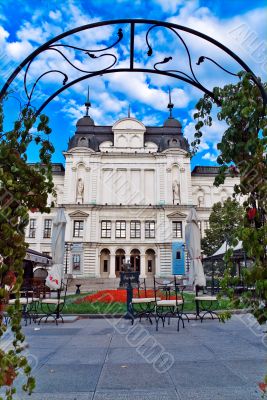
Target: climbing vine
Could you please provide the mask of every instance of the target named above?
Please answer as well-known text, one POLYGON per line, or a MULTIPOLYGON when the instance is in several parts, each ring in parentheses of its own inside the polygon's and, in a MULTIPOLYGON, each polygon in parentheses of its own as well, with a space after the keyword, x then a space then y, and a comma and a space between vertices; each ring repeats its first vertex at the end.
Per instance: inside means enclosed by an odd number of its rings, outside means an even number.
POLYGON ((19 301, 19 293, 23 278, 23 261, 25 257, 27 246, 25 239, 25 229, 28 223, 28 213, 30 209, 37 209, 41 212, 49 212, 47 205, 48 194, 53 192, 51 157, 54 150, 49 138, 51 131, 48 125, 48 117, 41 114, 37 121, 34 110, 29 107, 22 109, 18 119, 15 123, 12 130, 4 133, 4 125, 3 102, 0 107, 0 339, 7 331, 3 314, 5 310, 8 314, 9 324, 8 332, 12 337, 11 345, 6 349, 0 347, 0 387, 6 387, 6 400, 11 400, 15 392, 14 383, 18 374, 25 374, 25 383, 22 389, 31 393, 35 385, 34 379, 31 375, 31 368, 26 358, 22 353, 24 338, 21 328, 21 307, 19 301), (29 146, 33 142, 38 145, 40 161, 33 167, 27 163, 27 153, 29 146), (13 295, 17 299, 14 306, 8 306, 8 299, 13 295), (33 133, 33 127, 37 122, 37 133, 33 133))

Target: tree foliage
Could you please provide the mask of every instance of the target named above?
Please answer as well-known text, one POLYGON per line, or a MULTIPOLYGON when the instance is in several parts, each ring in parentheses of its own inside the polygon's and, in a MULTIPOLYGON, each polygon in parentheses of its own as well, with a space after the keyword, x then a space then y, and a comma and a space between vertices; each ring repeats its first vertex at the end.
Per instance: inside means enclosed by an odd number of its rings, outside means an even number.
POLYGON ((237 229, 240 228, 242 222, 244 218, 244 210, 242 206, 235 200, 229 198, 223 203, 219 202, 214 204, 209 219, 209 229, 205 230, 205 236, 201 242, 201 247, 205 255, 209 256, 219 249, 222 244, 226 241, 228 242, 237 235, 237 229))
POLYGON ((261 324, 267 320, 267 226, 266 222, 267 200, 267 163, 266 156, 267 144, 266 83, 260 86, 260 78, 256 79, 251 73, 239 72, 239 80, 237 84, 226 85, 222 88, 213 88, 213 99, 205 94, 196 105, 197 111, 194 116, 197 121, 195 126, 196 130, 193 146, 193 152, 197 151, 202 135, 203 126, 212 126, 212 113, 214 106, 219 107, 218 119, 226 122, 227 128, 222 137, 221 141, 216 148, 221 152, 217 160, 220 165, 220 172, 214 181, 217 187, 225 181, 226 172, 230 172, 231 176, 240 176, 240 183, 234 187, 234 196, 246 196, 243 205, 246 216, 242 225, 236 232, 236 237, 232 239, 232 246, 236 245, 238 240, 242 240, 247 255, 253 262, 252 267, 246 271, 244 278, 245 283, 255 288, 255 291, 245 293, 242 299, 236 298, 233 286, 237 281, 231 281, 231 249, 227 253, 225 259, 229 268, 225 271, 225 277, 221 284, 226 288, 233 287, 227 290, 228 295, 236 302, 244 301, 261 324))
MULTIPOLYGON (((7 351, 0 349, 0 386, 6 387, 6 399, 11 399, 14 392, 13 382, 17 375, 24 372, 27 378, 23 389, 30 392, 34 389, 34 380, 31 375, 31 369, 25 357, 21 355, 22 345, 24 338, 21 329, 21 308, 19 302, 19 292, 23 277, 23 270, 22 266, 27 247, 25 240, 25 229, 28 223, 28 210, 34 208, 42 212, 49 212, 47 205, 47 197, 53 190, 51 156, 53 152, 53 147, 49 140, 51 130, 48 126, 48 117, 41 115, 37 121, 33 109, 29 107, 23 109, 12 130, 4 133, 3 123, 4 119, 2 103, 0 106, 0 210, 0 306, 2 310, 12 292, 18 300, 15 305, 7 309, 10 318, 11 332, 13 336, 13 347, 7 351), (34 168, 27 163, 27 150, 32 141, 39 145, 40 162, 34 168), (31 133, 31 128, 37 123, 37 134, 31 133)), ((4 334, 6 328, 0 315, 0 337, 4 334)))

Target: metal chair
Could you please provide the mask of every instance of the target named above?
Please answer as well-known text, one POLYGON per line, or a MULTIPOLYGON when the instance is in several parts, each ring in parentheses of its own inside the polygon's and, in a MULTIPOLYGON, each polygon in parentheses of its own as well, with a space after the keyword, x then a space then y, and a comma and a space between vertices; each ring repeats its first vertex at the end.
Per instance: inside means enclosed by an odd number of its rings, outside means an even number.
POLYGON ((161 318, 163 326, 165 326, 165 321, 168 317, 168 326, 170 323, 170 318, 174 317, 178 319, 177 324, 177 331, 179 331, 180 321, 182 322, 182 326, 184 327, 183 311, 184 299, 183 294, 184 286, 180 287, 178 286, 175 275, 173 281, 159 280, 154 279, 155 307, 156 332, 158 329, 158 323, 161 318), (174 299, 171 299, 171 294, 174 293, 174 299), (158 300, 163 296, 165 299, 158 300))
POLYGON ((56 297, 52 297, 54 291, 50 291, 51 297, 48 298, 44 298, 40 299, 40 305, 41 311, 44 315, 43 316, 39 318, 38 324, 39 326, 43 318, 44 320, 45 318, 45 323, 49 319, 47 318, 52 317, 56 323, 57 326, 58 324, 58 319, 61 319, 62 323, 64 323, 64 320, 61 314, 65 305, 67 291, 68 285, 68 279, 66 283, 65 284, 62 280, 60 289, 56 290, 55 293, 56 293, 56 297))
POLYGON ((195 298, 196 308, 196 319, 199 317, 202 323, 204 318, 208 313, 211 317, 211 319, 215 319, 214 317, 219 320, 220 320, 220 318, 218 314, 214 309, 214 307, 218 307, 218 301, 217 296, 212 293, 214 293, 213 289, 211 292, 210 288, 205 287, 196 285, 196 294, 195 298))
MULTIPOLYGON (((137 297, 132 298, 131 307, 133 318, 139 318, 140 323, 142 318, 142 317, 146 317, 152 325, 152 321, 151 316, 152 318, 155 307, 155 297, 149 297, 147 291, 146 285, 146 281, 147 280, 143 279, 143 282, 139 281, 137 291, 138 289, 137 297)), ((132 318, 132 325, 134 320, 132 318)))
MULTIPOLYGON (((31 325, 31 323, 32 317, 30 313, 30 306, 32 305, 33 301, 33 292, 27 288, 23 288, 20 292, 19 300, 21 308, 22 316, 25 322, 25 326, 27 326, 28 322, 28 318, 31 325)), ((12 298, 8 300, 8 305, 10 306, 14 306, 17 300, 17 298, 12 298)))

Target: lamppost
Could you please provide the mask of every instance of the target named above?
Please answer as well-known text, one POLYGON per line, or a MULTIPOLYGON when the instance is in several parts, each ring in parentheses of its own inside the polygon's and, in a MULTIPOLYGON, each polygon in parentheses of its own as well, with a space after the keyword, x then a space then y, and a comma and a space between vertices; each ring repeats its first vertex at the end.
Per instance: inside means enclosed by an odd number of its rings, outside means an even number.
POLYGON ((69 253, 72 249, 73 248, 73 244, 70 242, 65 242, 65 258, 66 256, 65 263, 65 274, 67 274, 68 260, 69 253))

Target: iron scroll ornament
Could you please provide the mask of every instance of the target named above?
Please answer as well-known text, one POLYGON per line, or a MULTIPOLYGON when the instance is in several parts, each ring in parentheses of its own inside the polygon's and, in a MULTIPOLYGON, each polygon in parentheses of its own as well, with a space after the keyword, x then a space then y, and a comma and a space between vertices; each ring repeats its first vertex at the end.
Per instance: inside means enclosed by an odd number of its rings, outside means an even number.
POLYGON ((14 71, 8 79, 1 90, 0 95, 0 102, 7 93, 10 85, 16 78, 19 73, 23 70, 24 91, 27 99, 27 105, 36 108, 36 116, 57 96, 63 91, 79 82, 95 76, 121 72, 142 72, 150 74, 157 74, 175 78, 185 82, 196 87, 203 92, 214 98, 212 92, 202 84, 197 77, 195 68, 207 60, 228 74, 237 77, 237 74, 225 68, 210 57, 200 55, 194 67, 191 54, 189 48, 180 32, 186 32, 196 36, 214 45, 239 64, 242 69, 251 74, 252 78, 260 89, 264 104, 267 104, 267 95, 261 83, 244 61, 224 45, 212 38, 200 32, 184 26, 161 21, 136 19, 118 19, 120 20, 105 21, 81 26, 63 33, 59 35, 42 45, 27 57, 14 71), (167 57, 154 63, 153 68, 139 68, 135 67, 135 26, 146 25, 151 25, 146 32, 146 38, 147 56, 150 57, 153 53, 153 49, 149 39, 151 31, 157 28, 165 28, 174 33, 186 52, 190 74, 178 69, 162 69, 173 57, 167 57), (58 42, 61 40, 82 31, 104 26, 113 26, 118 25, 117 37, 112 44, 100 49, 86 49, 58 42), (30 89, 27 79, 30 68, 32 64, 40 54, 48 51, 52 51, 56 52, 74 69, 83 75, 70 81, 66 71, 58 69, 52 69, 44 72, 37 77, 30 89), (33 97, 36 87, 43 77, 49 74, 58 74, 62 75, 63 79, 61 87, 49 96, 38 109, 32 102, 33 97), (98 69, 84 69, 79 67, 64 54, 64 49, 70 49, 88 57, 93 62, 100 59, 108 59, 110 61, 106 67, 98 69), (113 54, 111 50, 115 48, 124 38, 123 29, 124 25, 130 25, 129 66, 121 68, 116 66, 118 60, 117 55, 113 54))

